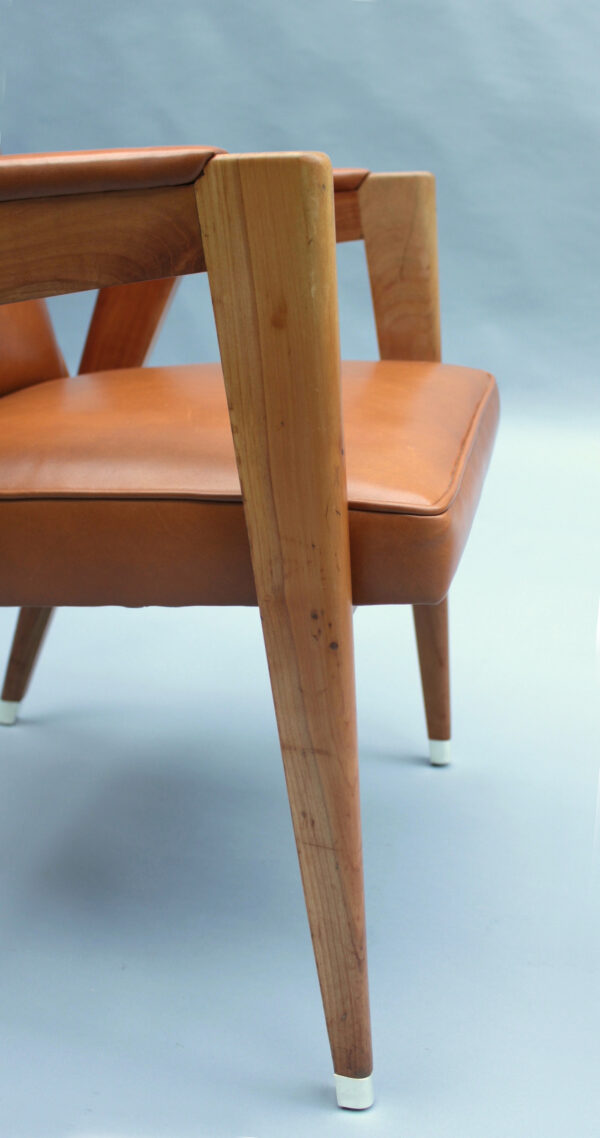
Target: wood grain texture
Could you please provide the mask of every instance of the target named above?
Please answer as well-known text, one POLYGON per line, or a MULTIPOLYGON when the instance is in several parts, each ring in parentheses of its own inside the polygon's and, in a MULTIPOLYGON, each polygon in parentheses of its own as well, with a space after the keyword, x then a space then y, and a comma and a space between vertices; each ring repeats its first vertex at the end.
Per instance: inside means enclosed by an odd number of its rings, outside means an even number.
POLYGON ((435 179, 428 173, 370 174, 359 188, 360 210, 381 359, 439 361, 441 357, 437 239, 435 204, 435 179))
MULTIPOLYGON (((435 186, 433 175, 426 173, 370 174, 359 189, 360 208, 380 354, 382 359, 437 361, 441 360, 441 345, 435 186)), ((447 599, 435 606, 415 605, 413 610, 429 739, 450 739, 450 709, 447 599)))
POLYGON ((335 191, 335 209, 336 239, 338 243, 359 240, 362 236, 361 216, 358 191, 335 191))
POLYGON ((15 301, 179 275, 205 270, 193 185, 144 190, 122 191, 0 203, 0 304, 15 301))
POLYGON ((21 608, 17 622, 2 692, 2 700, 20 702, 25 694, 53 612, 51 608, 37 608, 21 608))
POLYGON ((78 371, 84 373, 121 368, 142 366, 156 338, 177 284, 177 278, 165 278, 126 285, 118 285, 100 290, 95 305, 78 371))
POLYGON ((357 190, 369 173, 368 169, 363 168, 335 167, 333 171, 334 193, 352 190, 357 190))
POLYGON ((339 1074, 362 1078, 372 1068, 367 977, 357 753, 347 500, 342 441, 332 175, 328 159, 314 154, 215 158, 197 185, 198 203, 255 576, 297 848, 335 1070, 339 1074))
POLYGON ((439 605, 413 605, 413 612, 419 659, 428 733, 429 739, 442 740, 449 740, 451 731, 448 614, 448 602, 446 597, 439 605))

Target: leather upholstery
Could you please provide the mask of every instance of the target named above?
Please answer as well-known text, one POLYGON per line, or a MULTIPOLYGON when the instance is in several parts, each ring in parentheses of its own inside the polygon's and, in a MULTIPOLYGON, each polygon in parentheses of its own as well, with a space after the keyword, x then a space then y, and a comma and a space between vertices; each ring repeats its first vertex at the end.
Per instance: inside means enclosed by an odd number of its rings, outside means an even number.
POLYGON ((36 300, 0 306, 0 395, 48 379, 67 375, 67 370, 52 327, 45 301, 36 300))
MULTIPOLYGON (((0 399, 0 604, 60 605, 71 604, 255 604, 254 586, 222 378, 218 364, 191 367, 136 369, 48 381, 0 399)), ((499 405, 494 381, 486 373, 436 364, 385 362, 343 364, 345 443, 349 492, 353 596, 356 603, 435 603, 446 594, 471 525, 495 433, 499 405)))
POLYGON ((131 150, 125 149, 63 153, 5 155, 0 157, 0 201, 52 196, 60 194, 73 194, 182 185, 192 183, 199 177, 207 163, 215 154, 224 153, 220 148, 194 147, 157 147, 131 150))
MULTIPOLYGON (((110 150, 0 156, 0 201, 53 196, 59 194, 73 194, 179 185, 193 183, 201 174, 209 160, 214 156, 226 152, 219 148, 195 147, 154 147, 156 148, 116 149, 110 150)), ((339 168, 333 171, 335 192, 342 192, 357 189, 369 173, 367 169, 339 168)))

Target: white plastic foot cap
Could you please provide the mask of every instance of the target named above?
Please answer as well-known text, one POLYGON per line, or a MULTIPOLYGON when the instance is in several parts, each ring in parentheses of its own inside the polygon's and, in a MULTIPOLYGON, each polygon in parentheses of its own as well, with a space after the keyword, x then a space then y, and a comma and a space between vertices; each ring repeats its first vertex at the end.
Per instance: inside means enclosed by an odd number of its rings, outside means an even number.
POLYGON ((374 1102, 373 1075, 362 1078, 353 1078, 334 1074, 337 1101, 338 1107, 354 1110, 364 1110, 370 1108, 374 1102))
POLYGON ((16 722, 19 706, 19 702, 0 700, 0 724, 6 726, 11 726, 16 722))
POLYGON ((439 766, 447 765, 450 761, 451 755, 451 744, 450 740, 439 740, 429 739, 430 757, 430 762, 432 765, 439 766))

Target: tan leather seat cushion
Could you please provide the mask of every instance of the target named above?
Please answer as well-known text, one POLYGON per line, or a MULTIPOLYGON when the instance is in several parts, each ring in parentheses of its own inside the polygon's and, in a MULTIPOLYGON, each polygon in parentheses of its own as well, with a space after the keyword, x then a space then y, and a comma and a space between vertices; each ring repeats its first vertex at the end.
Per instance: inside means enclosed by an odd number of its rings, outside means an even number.
POLYGON ((43 380, 67 375, 67 371, 44 300, 35 300, 0 306, 0 396, 9 392, 43 380))
MULTIPOLYGON (((0 604, 149 604, 254 603, 254 589, 222 376, 218 364, 187 367, 130 369, 44 382, 0 398, 0 604)), ((354 600, 358 603, 437 601, 445 595, 468 533, 491 450, 498 410, 495 382, 487 373, 430 363, 349 362, 343 365, 345 442, 350 510, 354 600)))

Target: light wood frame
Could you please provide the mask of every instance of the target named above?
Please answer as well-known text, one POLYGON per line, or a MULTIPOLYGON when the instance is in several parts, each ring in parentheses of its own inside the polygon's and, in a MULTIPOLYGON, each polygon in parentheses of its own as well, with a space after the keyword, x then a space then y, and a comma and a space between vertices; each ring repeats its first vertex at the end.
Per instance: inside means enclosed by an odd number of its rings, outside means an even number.
MULTIPOLYGON (((179 274, 208 270, 295 836, 335 1072, 349 1079, 366 1079, 372 1069, 365 930, 357 752, 348 513, 342 439, 335 241, 364 238, 381 358, 439 360, 440 346, 434 179, 429 174, 366 174, 359 186, 334 193, 329 160, 319 154, 216 156, 195 185, 0 203, 0 303, 101 287, 82 360, 83 371, 142 364, 179 274)), ((442 605, 414 607, 415 621, 430 738, 449 738, 447 605, 442 605)), ((21 611, 3 693, 4 699, 22 699, 52 609, 21 611)))

